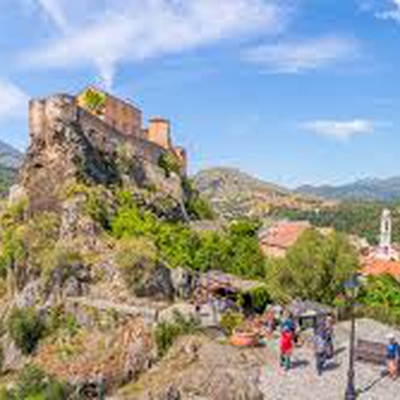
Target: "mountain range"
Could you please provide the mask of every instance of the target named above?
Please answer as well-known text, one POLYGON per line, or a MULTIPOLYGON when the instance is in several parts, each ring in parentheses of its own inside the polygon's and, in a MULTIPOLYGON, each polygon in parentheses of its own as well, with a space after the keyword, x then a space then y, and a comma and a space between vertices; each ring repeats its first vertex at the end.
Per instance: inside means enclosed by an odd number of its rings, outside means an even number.
POLYGON ((302 194, 309 194, 327 199, 340 200, 376 201, 385 202, 390 202, 400 200, 400 176, 384 179, 370 178, 339 186, 323 185, 325 186, 315 186, 307 185, 299 187, 295 192, 302 194))
POLYGON ((281 208, 313 209, 322 206, 323 200, 304 194, 299 194, 290 190, 254 177, 234 168, 225 168, 222 167, 203 170, 196 174, 193 179, 196 188, 204 198, 208 200, 217 214, 221 217, 229 220, 244 217, 252 217, 263 218, 268 216, 274 207, 281 208))
POLYGON ((206 169, 199 172, 193 178, 195 186, 202 196, 210 202, 217 214, 226 219, 233 219, 245 216, 253 216, 261 218, 268 216, 273 208, 279 208, 307 210, 333 205, 340 201, 370 201, 389 202, 400 200, 400 176, 387 179, 366 179, 340 186, 316 186, 306 185, 293 190, 270 183, 254 177, 234 168, 225 168, 221 167, 206 169))

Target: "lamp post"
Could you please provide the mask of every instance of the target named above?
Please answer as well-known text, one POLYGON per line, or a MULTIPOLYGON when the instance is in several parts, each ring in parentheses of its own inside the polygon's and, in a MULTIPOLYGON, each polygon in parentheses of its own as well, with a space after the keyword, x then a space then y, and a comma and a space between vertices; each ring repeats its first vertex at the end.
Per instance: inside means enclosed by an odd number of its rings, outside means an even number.
POLYGON ((355 385, 355 371, 354 367, 355 355, 355 333, 356 329, 355 316, 355 303, 358 293, 359 283, 357 275, 354 275, 351 279, 344 284, 345 289, 347 295, 350 300, 350 307, 351 325, 350 338, 349 361, 349 365, 347 377, 347 386, 345 396, 345 400, 355 400, 357 396, 355 385))

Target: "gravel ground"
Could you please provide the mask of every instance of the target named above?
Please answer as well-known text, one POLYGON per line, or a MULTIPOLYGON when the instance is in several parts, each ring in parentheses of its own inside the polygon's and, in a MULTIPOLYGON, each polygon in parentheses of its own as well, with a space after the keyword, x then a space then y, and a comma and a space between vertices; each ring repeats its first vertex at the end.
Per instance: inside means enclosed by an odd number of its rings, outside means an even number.
MULTIPOLYGON (((327 369, 321 377, 316 374, 312 349, 308 345, 296 350, 294 357, 294 364, 293 369, 287 372, 283 371, 279 368, 277 342, 271 344, 269 353, 273 356, 267 358, 269 363, 261 370, 260 379, 261 386, 266 400, 343 400, 347 379, 349 325, 345 323, 338 326, 336 330, 335 342, 337 353, 334 359, 328 364, 327 369)), ((359 392, 358 400, 389 400, 400 399, 400 379, 395 382, 384 376, 382 367, 361 363, 356 363, 356 385, 359 392)), ((400 338, 400 332, 396 332, 381 324, 370 320, 358 320, 357 325, 357 338, 385 342, 387 333, 393 333, 400 338)))

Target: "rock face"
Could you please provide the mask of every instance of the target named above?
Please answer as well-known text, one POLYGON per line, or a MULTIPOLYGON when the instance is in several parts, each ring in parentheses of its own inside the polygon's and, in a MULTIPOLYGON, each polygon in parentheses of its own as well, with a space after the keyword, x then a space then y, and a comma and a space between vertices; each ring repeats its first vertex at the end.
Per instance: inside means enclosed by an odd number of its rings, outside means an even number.
POLYGON ((262 400, 263 396, 258 387, 258 373, 262 362, 253 351, 243 350, 220 344, 205 337, 200 336, 184 338, 171 349, 166 359, 156 366, 141 378, 137 384, 122 391, 118 400, 126 400, 130 399, 147 400, 153 399, 162 400, 166 399, 171 400, 179 399, 186 400, 200 399, 205 400, 262 400))
POLYGON ((85 211, 85 207, 87 200, 85 195, 79 195, 67 200, 62 203, 61 218, 61 225, 59 235, 59 243, 63 246, 73 248, 78 244, 80 251, 87 252, 99 252, 104 251, 104 247, 99 239, 101 228, 98 223, 91 218, 85 211))
POLYGON ((139 374, 147 370, 151 365, 154 355, 152 338, 150 333, 145 327, 140 318, 135 318, 121 325, 118 329, 110 331, 99 331, 87 330, 73 338, 69 338, 69 353, 65 353, 60 345, 51 343, 44 345, 39 349, 34 361, 49 373, 55 375, 64 380, 84 389, 86 385, 92 385, 103 381, 108 391, 124 382, 137 378, 139 374))
POLYGON ((173 300, 175 292, 171 276, 171 270, 159 262, 154 267, 148 268, 143 268, 140 277, 132 289, 137 297, 148 297, 158 301, 169 300, 173 300))

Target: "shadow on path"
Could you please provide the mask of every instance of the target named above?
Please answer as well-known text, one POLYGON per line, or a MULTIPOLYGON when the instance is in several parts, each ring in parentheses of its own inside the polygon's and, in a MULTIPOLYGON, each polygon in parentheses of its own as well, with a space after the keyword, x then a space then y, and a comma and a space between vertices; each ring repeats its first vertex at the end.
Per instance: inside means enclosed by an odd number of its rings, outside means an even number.
POLYGON ((308 360, 304 360, 305 359, 301 360, 293 360, 292 364, 291 369, 296 369, 305 368, 310 365, 310 362, 308 360))
POLYGON ((367 393, 368 392, 374 388, 377 384, 384 380, 387 376, 387 374, 386 373, 382 373, 379 377, 368 384, 363 388, 358 389, 357 391, 358 395, 367 393))
POLYGON ((325 371, 327 372, 335 370, 341 366, 341 364, 337 362, 333 361, 330 362, 328 361, 325 366, 324 369, 324 373, 325 371))
POLYGON ((344 350, 345 352, 347 348, 345 347, 342 347, 335 349, 334 354, 334 356, 336 356, 344 352, 344 350))

